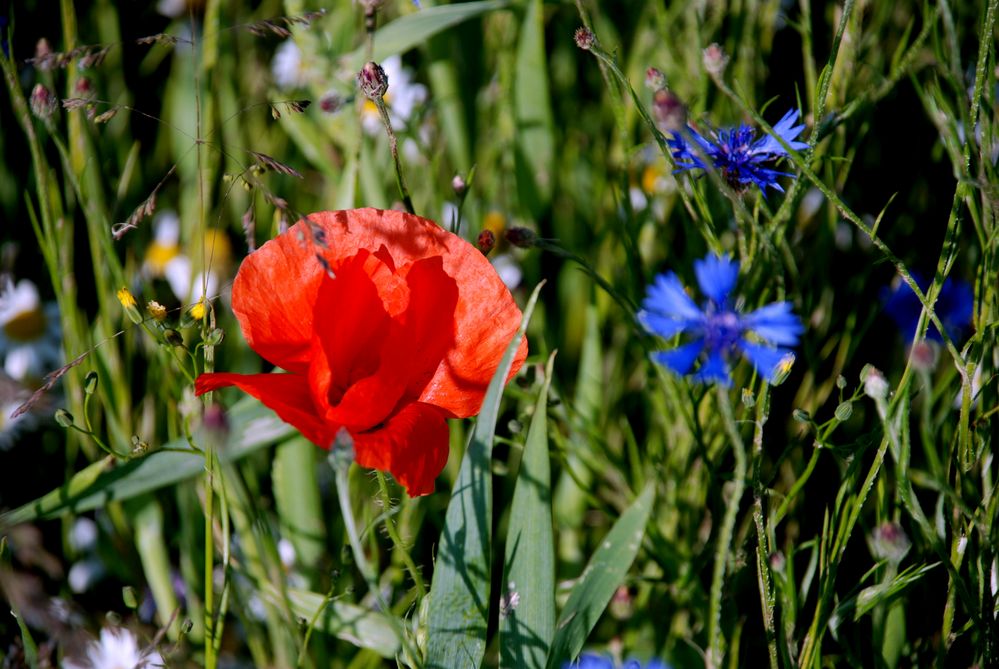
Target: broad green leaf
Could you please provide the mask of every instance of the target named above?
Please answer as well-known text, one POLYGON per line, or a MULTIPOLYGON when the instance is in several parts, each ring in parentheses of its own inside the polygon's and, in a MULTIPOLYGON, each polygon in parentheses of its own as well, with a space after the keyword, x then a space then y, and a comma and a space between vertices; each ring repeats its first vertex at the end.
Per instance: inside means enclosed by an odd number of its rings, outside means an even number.
MULTIPOLYGON (((204 456, 196 452, 181 452, 164 450, 131 460, 110 469, 110 458, 93 463, 70 479, 68 484, 18 508, 0 516, 0 528, 36 520, 55 517, 68 512, 80 513, 103 506, 113 501, 120 501, 162 488, 198 475, 204 470, 204 456)), ((233 406, 229 414, 231 430, 227 444, 220 449, 219 456, 222 461, 234 461, 291 434, 292 428, 278 419, 271 411, 254 399, 246 398, 233 406)), ((190 449, 185 439, 179 439, 165 445, 170 449, 190 449)))
POLYGON ((427 669, 448 669, 479 666, 484 655, 489 610, 491 559, 492 487, 491 458, 494 433, 505 383, 542 285, 535 288, 524 311, 520 327, 508 346, 488 388, 467 449, 461 463, 446 514, 431 588, 428 621, 427 669))
POLYGON ((500 666, 521 669, 543 669, 554 632, 555 618, 554 577, 555 572, 549 452, 547 429, 547 401, 554 360, 554 352, 547 363, 545 380, 535 405, 511 507, 500 614, 500 666))
POLYGON ((325 551, 322 505, 317 484, 316 447, 304 438, 296 437, 282 444, 277 448, 273 465, 273 488, 282 536, 287 537, 295 548, 297 561, 311 577, 325 551))
POLYGON ((548 65, 545 51, 542 0, 531 0, 527 6, 520 34, 516 58, 514 102, 517 128, 516 159, 516 177, 522 205, 534 216, 538 216, 549 203, 552 191, 554 155, 553 122, 547 73, 548 65))
POLYGON ((565 661, 573 659, 580 653, 587 638, 615 592, 624 580, 640 548, 655 495, 654 482, 650 481, 641 494, 618 519, 591 558, 580 579, 571 592, 569 599, 558 620, 555 637, 548 660, 548 669, 558 669, 565 661))
MULTIPOLYGON (((394 20, 376 31, 374 35, 373 60, 380 62, 388 56, 404 53, 409 50, 424 43, 431 37, 457 24, 486 12, 502 9, 511 4, 506 0, 488 0, 484 1, 429 7, 394 20)), ((362 46, 346 56, 346 66, 353 72, 359 71, 366 59, 366 46, 362 46)))
POLYGON ((171 615, 179 606, 175 592, 169 552, 164 537, 164 520, 162 508, 157 500, 150 495, 129 505, 128 510, 135 529, 135 543, 147 581, 152 592, 157 612, 157 623, 161 626, 167 626, 167 632, 171 640, 178 639, 180 625, 171 621, 171 615))
MULTIPOLYGON (((339 638, 359 647, 371 650, 386 658, 394 658, 401 652, 402 644, 387 614, 372 611, 367 608, 335 600, 330 600, 322 594, 296 589, 289 589, 286 593, 288 603, 293 614, 309 623, 315 619, 314 629, 339 638)), ((267 586, 263 593, 278 602, 282 597, 273 586, 267 586)))

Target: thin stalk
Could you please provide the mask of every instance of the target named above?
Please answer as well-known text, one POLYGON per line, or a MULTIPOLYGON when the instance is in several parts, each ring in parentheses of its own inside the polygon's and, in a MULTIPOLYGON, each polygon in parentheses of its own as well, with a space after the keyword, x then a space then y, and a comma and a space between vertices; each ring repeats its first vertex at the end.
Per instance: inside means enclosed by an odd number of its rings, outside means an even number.
POLYGON ((376 107, 390 142, 390 150, 394 164, 397 186, 404 205, 407 211, 411 214, 416 214, 409 191, 406 185, 399 156, 398 149, 397 138, 392 127, 391 120, 385 103, 383 97, 373 96, 372 100, 376 107))
POLYGON ((400 555, 416 587, 420 599, 427 595, 427 591, 421 573, 413 560, 407 547, 403 541, 391 516, 388 512, 391 507, 391 500, 385 476, 381 471, 375 470, 382 502, 385 512, 383 516, 386 529, 395 549, 400 555))
POLYGON ((777 637, 774 621, 775 596, 769 568, 769 543, 765 525, 762 499, 764 491, 761 481, 761 470, 763 454, 763 429, 768 419, 770 399, 770 385, 764 381, 757 400, 755 425, 753 443, 752 472, 754 499, 753 516, 757 534, 757 572, 764 626, 767 637, 768 653, 771 669, 778 669, 777 637))
POLYGON ((719 531, 714 560, 713 575, 709 601, 709 646, 706 657, 706 668, 715 669, 722 666, 723 651, 722 646, 723 641, 720 627, 722 591, 732 538, 740 501, 744 492, 747 466, 745 446, 738 432, 727 389, 718 387, 718 402, 726 432, 733 450, 735 465, 732 489, 727 501, 725 513, 719 531))
POLYGON ((204 482, 205 505, 204 570, 205 587, 204 600, 204 617, 205 638, 204 642, 205 662, 206 669, 215 669, 217 663, 216 646, 214 639, 215 630, 214 619, 213 565, 214 551, 214 496, 215 448, 213 444, 207 443, 205 449, 205 462, 206 470, 204 482))

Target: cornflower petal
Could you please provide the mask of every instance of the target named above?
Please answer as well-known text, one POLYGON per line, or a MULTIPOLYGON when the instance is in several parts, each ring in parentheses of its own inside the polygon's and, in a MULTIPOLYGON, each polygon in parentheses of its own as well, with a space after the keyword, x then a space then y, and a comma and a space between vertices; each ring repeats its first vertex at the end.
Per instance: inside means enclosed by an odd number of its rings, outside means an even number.
POLYGON ((651 313, 669 317, 680 320, 694 321, 701 320, 702 312, 686 292, 678 277, 671 271, 656 277, 653 285, 649 287, 643 306, 644 310, 651 313))
POLYGON ((796 345, 804 329, 799 319, 792 311, 793 307, 790 303, 785 301, 766 305, 743 317, 743 321, 747 329, 753 332, 763 339, 774 344, 785 345, 796 345))
POLYGON ((674 372, 679 375, 685 375, 689 373, 694 363, 701 352, 704 348, 704 341, 699 339, 670 350, 658 351, 651 354, 653 361, 665 366, 674 372))
POLYGON ((764 377, 769 381, 773 379, 778 366, 790 351, 789 349, 772 347, 743 341, 740 346, 744 355, 751 363, 760 375, 764 377))
POLYGON ((712 351, 693 377, 697 381, 704 383, 708 383, 712 381, 716 381, 724 387, 730 387, 732 383, 729 366, 720 351, 712 351))
POLYGON ((726 254, 721 256, 710 254, 703 259, 694 261, 694 268, 698 283, 703 293, 707 296, 717 305, 724 305, 738 278, 739 263, 730 259, 726 254))
MULTIPOLYGON (((779 136, 793 149, 798 151, 808 149, 808 144, 794 139, 806 128, 804 124, 795 125, 799 116, 798 109, 790 109, 773 128, 774 134, 779 136)), ((774 136, 767 135, 753 146, 752 153, 769 154, 773 156, 787 156, 787 152, 774 136)))

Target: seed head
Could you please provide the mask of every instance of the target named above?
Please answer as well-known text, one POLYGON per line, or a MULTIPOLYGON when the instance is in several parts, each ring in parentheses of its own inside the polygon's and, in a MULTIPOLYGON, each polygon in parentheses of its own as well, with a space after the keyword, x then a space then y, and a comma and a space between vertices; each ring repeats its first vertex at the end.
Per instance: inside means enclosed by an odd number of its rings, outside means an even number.
POLYGON ((55 59, 53 52, 46 38, 42 37, 36 43, 34 63, 37 68, 42 71, 48 71, 52 69, 54 65, 55 59))
POLYGON ((161 321, 165 320, 167 313, 166 307, 156 301, 148 301, 146 308, 147 312, 157 321, 161 321))
POLYGON ((496 242, 496 236, 491 230, 485 229, 480 232, 477 239, 477 247, 483 255, 488 255, 495 246, 496 242))
POLYGON ((581 49, 586 50, 590 50, 596 42, 595 34, 589 29, 585 27, 579 27, 574 34, 574 39, 577 46, 581 49))
POLYGON ((357 80, 358 86, 363 94, 369 99, 373 101, 380 100, 386 93, 389 85, 388 78, 382 67, 377 63, 373 61, 369 61, 362 68, 357 76, 357 80))
POLYGON ((724 71, 728 63, 729 58, 724 52, 720 45, 713 43, 703 50, 703 64, 707 72, 713 76, 720 76, 724 71))
POLYGON ((520 227, 513 227, 506 230, 505 235, 506 240, 512 245, 521 248, 531 248, 535 243, 537 239, 537 234, 528 228, 520 227))
POLYGON ((49 89, 39 82, 33 89, 30 98, 30 107, 35 116, 43 120, 47 120, 51 118, 57 109, 57 99, 49 89))

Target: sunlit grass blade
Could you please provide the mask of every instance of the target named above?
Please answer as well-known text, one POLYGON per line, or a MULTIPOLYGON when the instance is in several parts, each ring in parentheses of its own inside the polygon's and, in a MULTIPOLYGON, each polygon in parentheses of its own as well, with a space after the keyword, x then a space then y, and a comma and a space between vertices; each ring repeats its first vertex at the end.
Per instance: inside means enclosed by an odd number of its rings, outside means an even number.
POLYGON ((532 0, 527 5, 520 33, 516 59, 515 110, 517 127, 516 170, 518 188, 524 207, 537 217, 549 203, 552 191, 554 146, 552 113, 550 99, 544 36, 544 18, 541 0, 532 0))
MULTIPOLYGON (((403 53, 425 42, 433 36, 459 23, 487 12, 507 7, 511 4, 504 0, 488 0, 427 8, 392 21, 375 32, 373 58, 377 63, 389 56, 403 53)), ((347 63, 350 70, 357 71, 362 67, 366 58, 367 47, 360 47, 347 56, 347 63)))
MULTIPOLYGON (((79 513, 101 507, 112 501, 121 501, 162 488, 198 475, 204 471, 204 455, 195 451, 165 450, 132 460, 106 471, 110 463, 105 460, 92 464, 74 476, 68 484, 0 516, 0 528, 44 518, 51 518, 70 511, 79 513)), ((235 461, 290 434, 292 429, 256 400, 248 398, 234 405, 229 415, 231 430, 228 444, 218 452, 222 461, 235 461)), ((164 449, 190 449, 184 438, 169 442, 164 449)))
POLYGON ((547 410, 548 394, 555 357, 553 353, 548 362, 544 382, 535 405, 511 507, 500 609, 500 666, 521 669, 543 669, 554 632, 555 618, 554 583, 555 571, 549 452, 547 430, 547 410))
POLYGON ((430 609, 428 622, 427 669, 479 666, 484 654, 489 610, 491 561, 492 489, 491 456, 496 423, 506 379, 543 284, 538 284, 524 310, 520 328, 508 346, 487 391, 452 492, 440 541, 430 595, 430 609))
POLYGON ((279 519, 281 534, 291 542, 295 549, 296 561, 311 579, 325 549, 322 506, 317 485, 316 447, 304 438, 296 437, 278 446, 272 470, 273 489, 279 519))
POLYGON ((589 634, 595 626, 614 593, 624 580, 640 548, 655 495, 654 481, 650 481, 641 494, 628 508, 615 523, 591 558, 579 581, 574 587, 567 603, 559 617, 554 640, 547 663, 548 669, 559 669, 565 661, 573 659, 579 654, 589 634))

